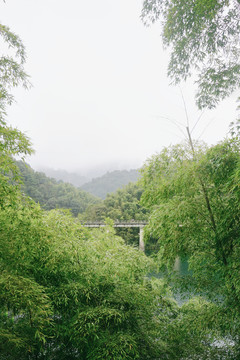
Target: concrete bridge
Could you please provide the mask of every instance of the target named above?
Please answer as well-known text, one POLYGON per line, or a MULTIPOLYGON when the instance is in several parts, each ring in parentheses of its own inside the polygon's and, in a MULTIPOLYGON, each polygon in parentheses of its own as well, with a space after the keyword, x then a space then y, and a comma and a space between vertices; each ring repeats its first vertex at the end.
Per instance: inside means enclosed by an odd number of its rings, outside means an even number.
MULTIPOLYGON (((144 228, 148 223, 145 221, 139 221, 134 220, 130 221, 115 221, 113 226, 117 228, 117 227, 122 228, 132 228, 136 227, 139 228, 139 249, 142 251, 144 251, 144 228)), ((83 224, 81 224, 85 227, 92 228, 96 228, 103 227, 107 226, 104 222, 98 221, 94 222, 86 222, 83 224)))

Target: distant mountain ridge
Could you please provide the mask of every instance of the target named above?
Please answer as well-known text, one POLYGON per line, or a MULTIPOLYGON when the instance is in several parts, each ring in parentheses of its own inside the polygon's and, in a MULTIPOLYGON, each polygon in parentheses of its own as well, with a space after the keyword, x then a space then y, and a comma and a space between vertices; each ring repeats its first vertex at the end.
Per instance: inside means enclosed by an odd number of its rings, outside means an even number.
POLYGON ((79 187, 74 186, 71 182, 83 180, 84 177, 78 174, 70 173, 64 170, 52 170, 47 174, 57 175, 58 181, 55 177, 50 177, 41 172, 34 171, 32 168, 21 161, 16 162, 23 177, 23 184, 22 188, 25 193, 37 202, 39 202, 44 209, 49 210, 55 208, 63 208, 70 209, 75 216, 85 211, 88 206, 98 203, 102 199, 106 198, 107 194, 112 193, 131 183, 135 183, 138 179, 140 175, 138 170, 134 169, 130 170, 117 170, 108 172, 102 176, 95 178, 79 187), (69 181, 63 181, 64 178, 69 181))
POLYGON ((81 186, 81 189, 90 193, 95 196, 105 199, 108 193, 114 192, 118 189, 123 187, 131 182, 136 182, 140 176, 139 170, 133 169, 131 170, 117 170, 108 172, 102 176, 93 179, 89 182, 81 186))
POLYGON ((135 169, 127 170, 118 170, 108 171, 104 174, 100 176, 96 176, 92 179, 89 175, 84 176, 79 173, 75 172, 69 172, 65 170, 57 170, 49 168, 40 170, 48 176, 55 179, 59 182, 66 182, 71 184, 95 196, 105 199, 107 194, 114 192, 119 189, 131 182, 136 182, 140 176, 139 170, 135 169))
POLYGON ((65 170, 60 170, 62 169, 57 170, 50 168, 45 168, 41 169, 41 172, 45 173, 48 177, 53 178, 58 181, 61 181, 69 183, 75 186, 75 187, 79 187, 86 183, 90 181, 92 179, 88 176, 84 176, 76 172, 69 172, 65 170))

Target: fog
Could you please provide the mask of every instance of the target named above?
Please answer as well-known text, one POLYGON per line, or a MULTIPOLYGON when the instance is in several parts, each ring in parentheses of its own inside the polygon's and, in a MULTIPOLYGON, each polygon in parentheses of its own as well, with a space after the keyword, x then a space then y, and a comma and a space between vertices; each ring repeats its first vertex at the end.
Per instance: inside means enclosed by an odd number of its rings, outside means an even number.
MULTIPOLYGON (((14 93, 17 103, 8 109, 8 122, 19 128, 31 138, 36 153, 26 160, 36 169, 49 167, 84 173, 99 169, 127 169, 140 167, 146 159, 166 146, 183 140, 184 135, 173 120, 185 125, 186 119, 181 93, 183 93, 192 128, 200 115, 194 104, 194 85, 190 82, 179 87, 170 86, 167 76, 168 51, 163 51, 160 35, 161 31, 159 23, 147 29, 140 20, 142 2, 137 0, 94 0, 90 1, 76 0, 67 1, 59 0, 13 0, 5 3, 1 2, 1 22, 9 27, 22 38, 28 55, 26 70, 31 77, 32 87, 28 92, 18 88, 14 93)), ((193 133, 193 137, 202 139, 210 144, 215 143, 225 136, 230 122, 236 118, 236 95, 221 103, 217 110, 204 112, 193 133)))

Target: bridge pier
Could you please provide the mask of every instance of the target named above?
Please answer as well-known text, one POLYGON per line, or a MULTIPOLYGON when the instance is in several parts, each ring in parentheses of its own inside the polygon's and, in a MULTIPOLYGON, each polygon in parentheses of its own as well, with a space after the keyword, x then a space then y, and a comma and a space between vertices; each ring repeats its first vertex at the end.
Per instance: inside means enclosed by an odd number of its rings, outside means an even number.
POLYGON ((181 264, 181 260, 179 256, 177 256, 175 260, 175 261, 174 265, 173 270, 177 272, 180 272, 181 264))
POLYGON ((144 226, 140 226, 139 229, 139 250, 143 251, 143 252, 145 251, 144 236, 144 226))

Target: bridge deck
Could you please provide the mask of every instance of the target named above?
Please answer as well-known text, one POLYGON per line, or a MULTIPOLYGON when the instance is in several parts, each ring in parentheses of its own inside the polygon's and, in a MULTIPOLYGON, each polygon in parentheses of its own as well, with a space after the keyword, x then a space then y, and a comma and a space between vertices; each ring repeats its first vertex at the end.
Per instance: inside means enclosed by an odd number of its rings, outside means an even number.
MULTIPOLYGON (((126 227, 124 228, 131 227, 139 227, 139 228, 143 227, 148 224, 146 221, 132 221, 128 222, 115 222, 113 226, 116 227, 126 227)), ((103 227, 108 226, 103 222, 86 222, 82 224, 84 227, 95 228, 99 227, 103 227)))

